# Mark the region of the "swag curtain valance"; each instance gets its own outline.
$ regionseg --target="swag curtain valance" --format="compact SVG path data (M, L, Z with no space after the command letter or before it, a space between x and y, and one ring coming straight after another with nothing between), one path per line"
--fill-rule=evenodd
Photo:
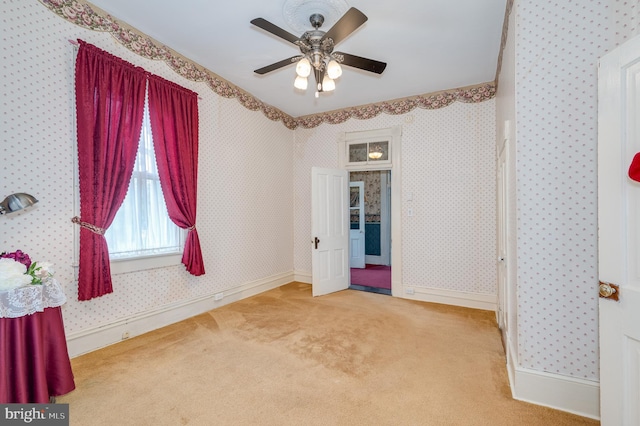
M108 249L103 233L111 224L125 197L132 174L142 125L146 85L149 80L149 105L154 143L162 189L170 218L177 226L189 230L182 261L192 275L204 275L204 268L198 234L195 228L198 151L198 117L197 94L152 74L79 39L79 45L75 74L80 200L80 217L72 220L81 226L78 300L87 300L113 292Z

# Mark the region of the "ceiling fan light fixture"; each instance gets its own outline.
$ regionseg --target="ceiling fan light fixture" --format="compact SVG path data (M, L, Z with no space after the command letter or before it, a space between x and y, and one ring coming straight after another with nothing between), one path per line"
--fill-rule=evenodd
M308 85L308 81L306 77L298 76L297 76L294 82L294 87L301 90L306 90Z
M300 59L297 64L296 67L296 72L299 77L301 77L305 78L309 76L311 71L311 65L309 61L305 56L304 58Z
M334 47L366 22L368 18L359 10L351 6L336 22L327 32L320 29L325 21L322 8L317 12L310 14L309 21L314 29L310 31L306 31L299 37L262 18L254 18L250 23L298 47L300 54L277 62L267 66L254 70L255 74L263 75L296 62L296 72L297 76L294 82L294 87L304 91L308 86L307 78L313 70L317 89L314 96L318 98L320 92L328 92L336 89L335 80L342 75L342 66L348 66L379 74L383 72L386 67L386 63L341 52L334 51ZM348 6L345 0L284 0L296 4L314 8L333 2L344 2L344 8Z
M342 69L338 62L336 60L332 59L328 62L327 69L327 73L330 78L335 80L335 79L339 78L342 74Z
M332 79L327 75L325 75L323 79L322 86L322 90L326 92L327 92L335 90L335 83L333 79Z

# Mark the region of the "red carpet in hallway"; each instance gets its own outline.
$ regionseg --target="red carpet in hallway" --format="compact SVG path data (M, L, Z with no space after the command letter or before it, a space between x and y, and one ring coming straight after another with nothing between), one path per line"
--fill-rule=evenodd
M351 268L351 285L359 285L387 289L391 289L391 266L366 264L366 268L362 269L356 268Z

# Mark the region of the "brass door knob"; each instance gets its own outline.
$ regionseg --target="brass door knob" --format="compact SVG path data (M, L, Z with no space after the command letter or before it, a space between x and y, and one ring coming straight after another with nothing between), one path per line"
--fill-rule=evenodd
M619 297L619 286L612 284L600 281L599 284L599 297L615 300L617 301Z

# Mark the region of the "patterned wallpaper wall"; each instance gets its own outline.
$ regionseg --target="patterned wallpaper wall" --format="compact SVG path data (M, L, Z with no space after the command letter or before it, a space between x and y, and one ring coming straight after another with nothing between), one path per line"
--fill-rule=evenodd
M236 100L219 97L203 83L196 83L178 76L163 62L144 59L125 48L107 33L88 30L72 24L53 13L36 0L0 0L0 14L2 21L2 44L0 48L3 64L0 68L0 111L2 118L0 145L3 166L0 172L0 197L16 192L26 192L34 195L41 201L36 209L17 216L0 218L0 251L22 249L34 259L52 262L69 299L64 308L65 325L68 333L106 324L131 315L200 296L209 295L253 281L292 271L293 211L293 133L279 122L247 109ZM77 286L73 281L73 210L74 142L73 46L66 40L81 38L126 60L199 93L200 129L200 153L198 213L197 223L204 256L206 276L192 277L180 266L114 276L114 293L88 302L77 302Z
M323 124L313 129L296 129L294 168L295 183L294 244L294 264L297 271L311 272L310 219L311 166L334 168L338 167L338 139L341 132L359 131L402 126L402 172L403 210L402 225L403 283L410 286L444 289L473 293L496 294L496 282L495 173L495 102L491 100L476 104L455 103L443 109L431 110L416 109L409 114L400 116L381 115L369 120L349 120L341 124L331 125ZM411 218L406 215L406 207L411 207L415 213ZM408 192L413 193L413 201L405 201Z
M529 0L517 1L515 7L515 82L517 127L518 307L519 360L522 367L594 380L598 379L597 212L597 60L605 53L640 31L640 7L637 1L609 0L562 1Z

